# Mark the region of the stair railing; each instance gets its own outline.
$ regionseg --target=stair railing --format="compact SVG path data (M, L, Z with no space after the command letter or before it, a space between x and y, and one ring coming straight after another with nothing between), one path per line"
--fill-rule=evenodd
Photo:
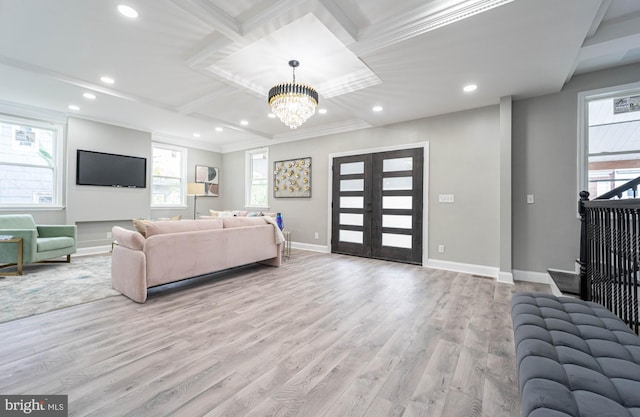
M608 193L610 198L617 196L629 189L635 188L640 181L640 177L626 184L627 188L620 187L593 200L589 200L589 193L585 191L580 192L579 211L581 219L580 258L580 297L585 300L594 301L606 307L623 320L638 334L640 327L639 311L640 273L640 199L617 199L613 200L604 198Z

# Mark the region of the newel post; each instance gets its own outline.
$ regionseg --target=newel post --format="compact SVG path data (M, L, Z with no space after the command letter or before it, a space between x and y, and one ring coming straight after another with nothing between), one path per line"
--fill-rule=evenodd
M580 292L580 298L584 300L591 300L591 293L587 275L587 258L588 254L587 237L587 226L585 202L589 201L589 191L581 191L579 194L580 198L578 206L581 224L580 241L580 249L579 260L580 270L579 274Z

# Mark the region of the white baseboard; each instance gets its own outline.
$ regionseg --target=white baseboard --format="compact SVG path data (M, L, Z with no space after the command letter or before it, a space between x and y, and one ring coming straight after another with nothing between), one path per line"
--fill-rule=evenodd
M554 295L562 295L560 291L547 273L534 272L530 271L513 270L513 273L506 272L502 272L496 267L447 261L432 259L428 259L423 266L430 268L439 269L482 276L491 277L502 283L509 283L513 284L514 280L546 284L550 285L552 291ZM99 246L79 248L73 256L87 256L101 254L107 254L111 252L111 245ZM298 242L292 242L292 248L323 253L330 253L330 247L325 245L316 245Z
M551 280L549 275L546 273L527 271L517 270L513 270L514 279L519 281L523 281L536 283L549 284Z
M549 279L549 285L551 289L552 294L556 296L563 296L562 292L560 291L555 282L553 279Z
M476 275L490 277L496 279L499 277L499 268L480 265L462 263L447 261L433 259L429 259L422 265L429 268L439 269Z
M497 281L501 283L514 284L514 280L513 273L509 272L500 271L497 278Z
M292 248L317 252L324 253L330 253L330 247L329 247L325 245L317 245L298 242L292 242L291 245Z
M107 254L111 252L111 245L106 245L104 246L98 246L82 248L78 248L75 254L71 255L74 256L85 256L101 254Z

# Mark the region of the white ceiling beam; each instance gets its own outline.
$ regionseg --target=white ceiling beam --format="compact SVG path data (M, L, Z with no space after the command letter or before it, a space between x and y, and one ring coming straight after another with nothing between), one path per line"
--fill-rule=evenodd
M55 80L71 85L96 92L132 102L140 103L170 111L175 112L175 108L166 104L140 96L124 93L118 90L93 83L46 68L36 65L16 60L0 55L0 64L2 64L41 76L47 78Z
M220 99L220 98L233 95L237 93L237 89L231 86L227 85L223 85L223 87L207 93L197 98L184 103L175 109L181 114L189 114L197 111L196 109L206 105L216 99Z
M203 66L207 65L202 63L205 61L213 55L230 46L232 42L229 38L225 37L220 37L216 39L207 40L205 43L205 46L187 58L186 59L187 66L194 67L202 65Z
M586 39L583 45L585 47L628 37L632 37L638 33L637 27L640 27L640 13L636 13L631 15L621 18L600 26L594 35ZM636 47L639 45L635 45L632 47Z
M345 39L342 39L343 43L350 44L358 40L358 33L359 31L357 27L339 6L334 0L318 0L327 10L346 33L350 38L350 42L345 42Z
M599 27L611 4L612 0L603 0L597 13L589 30L587 34L587 38L594 36Z
M274 25L274 22L291 12L291 10L300 6L300 0L279 0L269 7L246 19L242 24L243 33L248 34L267 24ZM297 13L291 18L285 20L287 21L279 23L278 27L272 27L271 29L277 29L282 26L299 17Z
M383 22L369 26L360 32L360 40L355 44L351 46L352 51L359 56L363 56L384 48L401 42L478 14L509 3L515 0L465 0L461 1L451 1L434 5L431 3Z
M231 16L207 0L173 0L173 2L187 12L200 19L206 23L212 26L215 30L233 41L241 41L243 36L241 24Z

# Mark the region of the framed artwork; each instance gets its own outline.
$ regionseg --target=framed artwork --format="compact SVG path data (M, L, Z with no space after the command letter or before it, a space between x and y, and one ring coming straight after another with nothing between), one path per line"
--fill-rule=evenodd
M210 167L206 166L196 165L195 182L198 183L205 183L205 195L212 196L219 196L219 168L215 167Z
M311 197L311 181L312 177L311 164L311 157L279 161L274 162L274 170L273 183L274 197L279 198L307 198Z

